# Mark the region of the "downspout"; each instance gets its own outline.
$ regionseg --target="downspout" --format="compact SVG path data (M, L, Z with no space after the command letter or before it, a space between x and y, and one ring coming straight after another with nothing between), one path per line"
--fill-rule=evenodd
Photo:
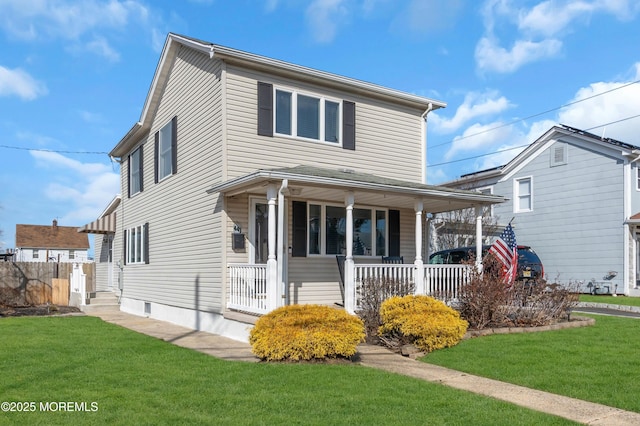
M124 240L120 250L121 251L120 258L117 263L118 271L118 286L119 294L117 299L119 304L121 303L123 295L124 289L124 261L125 251ZM121 193L121 197L120 204L121 213L116 219L116 233L124 231L124 221L125 217L124 210L124 197ZM121 157L117 158L110 156L111 161L114 161L118 163L121 169L123 161ZM118 219L122 224L122 229L118 230L118 225L117 227ZM118 235L114 234L113 241L115 242L117 236ZM120 171L120 176L122 176L122 169ZM110 267L113 268L113 265ZM119 234L122 236L123 234Z
M281 291L281 297L278 303L280 307L284 301L285 306L289 304L288 294L285 276L285 269L284 264L286 255L284 249L284 230L285 226L284 221L285 209L285 197L284 193L288 188L288 179L284 179L278 192L277 233L277 273L279 284Z
M422 183L427 185L427 115L434 109L433 105L430 101L427 109L421 116L421 130L422 150Z

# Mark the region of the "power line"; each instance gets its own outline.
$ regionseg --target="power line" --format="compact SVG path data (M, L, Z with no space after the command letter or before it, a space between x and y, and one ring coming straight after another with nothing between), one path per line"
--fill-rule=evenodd
M505 127L533 118L553 112L572 105L592 99L629 86L635 84L640 83L640 80L634 81L606 91L578 100L538 113L506 123L481 131L444 142L430 147L432 149L442 146L464 139L480 135Z
M67 154L78 154L101 155L108 155L108 152L92 151L80 151L62 150L58 150L38 148L30 148L13 146L5 145L0 145L0 148L19 150L32 151L45 152Z
M494 155L529 146L531 144L525 144L492 152L464 158L445 162L431 164L427 164L428 167L432 167L444 165L475 159L492 155ZM632 116L621 119L603 124L585 129L582 130L586 131L590 131L594 129L600 128L632 119L640 117L640 113L636 115Z

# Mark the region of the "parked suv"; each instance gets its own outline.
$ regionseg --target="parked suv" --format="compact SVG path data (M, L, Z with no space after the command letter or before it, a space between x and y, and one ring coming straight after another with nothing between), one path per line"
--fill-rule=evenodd
M533 280L544 277L544 271L542 262L538 256L530 246L518 245L518 274L517 279L526 281ZM470 246L453 249L439 251L429 256L429 264L459 264L469 260L476 254L476 246ZM485 245L482 251L484 257L487 254L491 246Z

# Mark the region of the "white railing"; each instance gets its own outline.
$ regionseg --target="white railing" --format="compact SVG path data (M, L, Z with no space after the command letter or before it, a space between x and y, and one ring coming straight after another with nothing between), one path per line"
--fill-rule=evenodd
M438 299L446 302L458 299L461 286L469 282L471 277L472 266L456 264L442 265L429 264L424 266L424 274L425 293Z
M227 307L235 310L258 314L263 314L268 312L267 305L267 269L265 264L228 264L228 300Z
M389 280L385 283L381 282L377 283L379 289L384 289L384 294L379 295L383 299L396 295L416 294L416 274L417 268L412 264L355 264L354 268L355 286L355 304L356 310L360 309L363 292L363 283L370 279ZM437 265L427 264L422 269L425 294L446 302L454 300L458 298L461 286L469 282L471 275L471 267L467 265Z

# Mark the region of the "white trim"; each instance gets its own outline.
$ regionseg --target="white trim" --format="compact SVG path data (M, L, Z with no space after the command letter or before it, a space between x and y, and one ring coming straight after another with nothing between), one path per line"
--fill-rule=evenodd
M343 141L342 127L343 127L343 99L328 97L317 93L304 91L291 88L287 86L273 85L273 100L272 104L273 112L273 132L274 136L289 138L326 144L330 146L342 147ZM318 139L300 136L297 134L298 100L299 95L319 100L318 135ZM277 132L277 91L291 94L291 106L290 118L291 134ZM326 102L330 102L338 104L338 121L337 125L338 135L338 142L326 141L325 128L326 125L325 120Z
M158 135L157 158L157 163L153 165L156 167L157 171L158 183L162 181L176 172L173 169L173 133L174 131L173 126L174 122L172 117L167 123L160 127L157 131ZM162 170L160 166L164 158L162 154L168 153L169 157L169 169L167 174L161 175ZM169 130L168 143L169 147L163 151L162 147L164 138L162 133L168 128ZM154 145L154 149L156 149L155 144Z
M534 189L533 185L534 181L533 176L529 175L530 176L524 176L513 179L513 213L523 213L532 212L534 209ZM529 181L529 209L522 209L520 201L520 194L519 190L521 181Z

